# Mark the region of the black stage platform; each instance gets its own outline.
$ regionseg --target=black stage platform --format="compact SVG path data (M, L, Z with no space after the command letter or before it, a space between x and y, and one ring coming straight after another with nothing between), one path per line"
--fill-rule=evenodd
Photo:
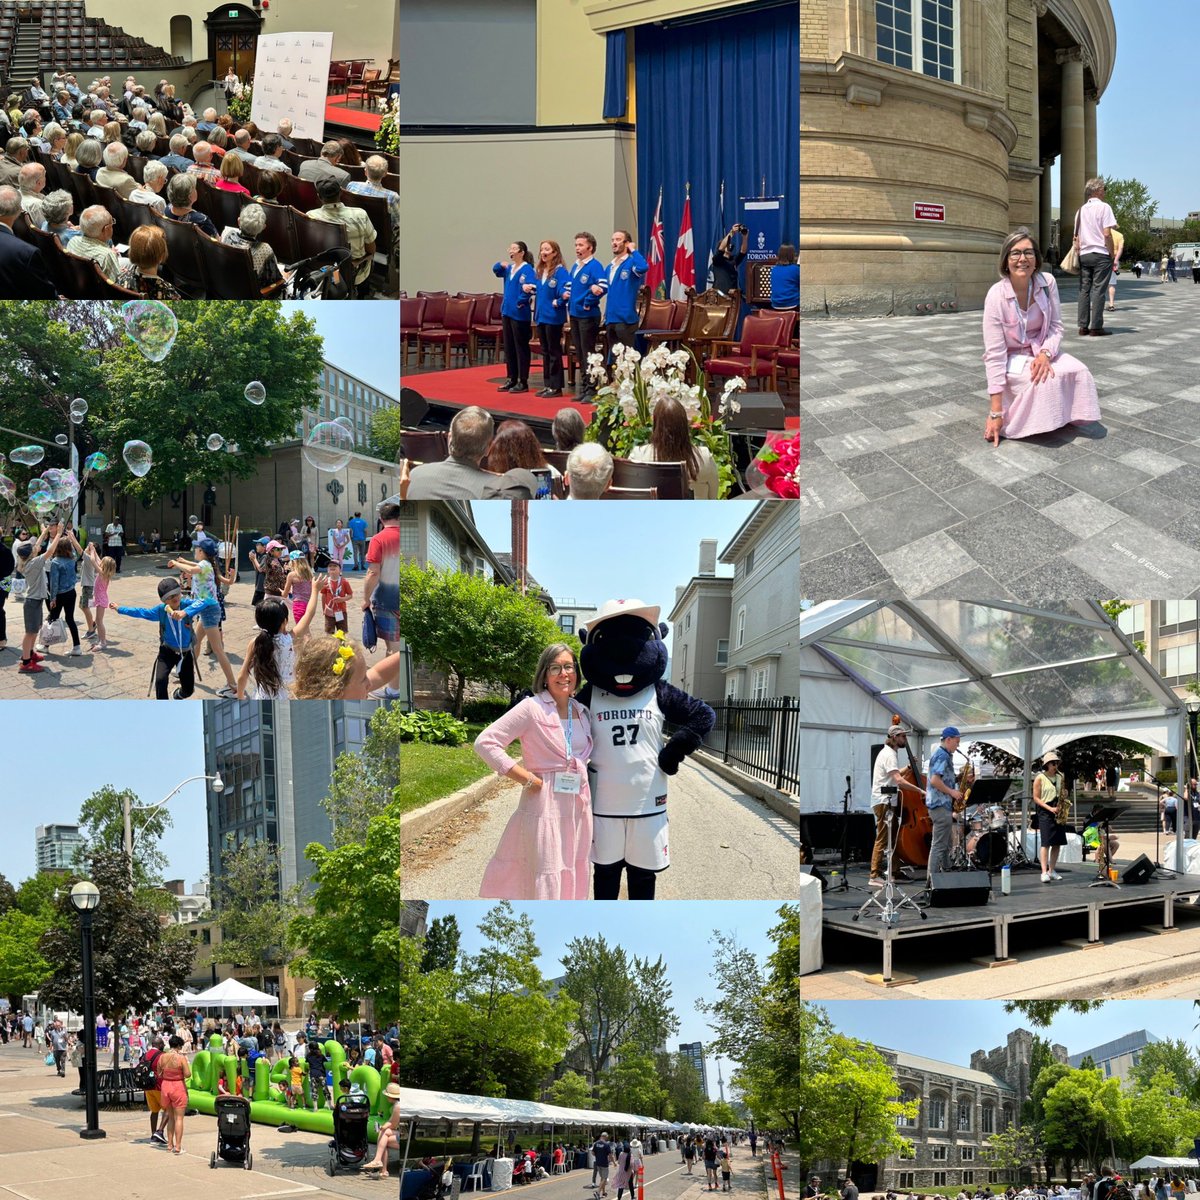
M1060 865L1061 882L1042 884L1039 871L1013 871L1010 896L1002 896L1000 872L992 874L989 898L985 904L956 907L923 907L924 918L907 906L891 924L883 921L874 907L853 919L869 894L883 898L882 890L866 890L867 870L854 870L849 883L862 890L827 890L823 896L823 923L825 948L850 937L872 939L882 944L882 983L893 982L893 946L897 940L928 937L974 929L992 931L992 961L998 963L1009 961L1009 930L1015 923L1077 916L1081 941L1092 944L1101 942L1101 913L1141 905L1155 905L1154 924L1165 930L1175 928L1175 900L1200 897L1200 876L1156 874L1147 883L1090 887L1097 877L1094 864ZM904 893L924 904L923 881L899 884ZM954 873L976 879L982 887L989 883L986 871ZM1130 864L1117 862L1120 871Z

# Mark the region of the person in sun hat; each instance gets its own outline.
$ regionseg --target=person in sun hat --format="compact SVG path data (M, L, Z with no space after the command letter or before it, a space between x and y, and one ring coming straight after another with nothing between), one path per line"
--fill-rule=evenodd
M1064 793L1064 780L1061 774L1059 754L1052 750L1042 757L1043 768L1034 779L1033 796L1037 812L1040 843L1041 882L1046 883L1062 880L1056 868L1061 847L1067 843L1065 824L1060 823L1061 803Z
M399 1131L401 1120L400 1096L401 1092L399 1084L391 1081L383 1091L383 1097L392 1103L392 1110L388 1121L378 1126L376 1154L372 1161L363 1165L363 1170L379 1170L383 1176L387 1176L387 1155L390 1148L394 1146L399 1150L400 1142Z

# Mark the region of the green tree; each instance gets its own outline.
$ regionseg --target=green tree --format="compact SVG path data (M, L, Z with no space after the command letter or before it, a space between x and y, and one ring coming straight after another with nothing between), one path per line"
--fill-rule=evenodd
M702 1119L707 1100L699 1073L691 1060L676 1052L663 1052L656 1056L657 1073L663 1084L665 1096L650 1114L660 1119L699 1123Z
M1068 1173L1077 1164L1099 1173L1102 1163L1111 1154L1110 1147L1125 1136L1124 1114L1119 1080L1114 1077L1106 1079L1097 1071L1068 1070L1045 1094L1044 1105L1045 1117L1043 1133L1048 1155L1065 1160Z
M323 806L332 822L334 847L364 842L371 821L385 812L387 805L399 799L399 747L401 711L398 707L379 707L371 717L366 737L360 751L344 753L338 757Z
M1148 1080L1133 1090L1122 1093L1121 1131L1116 1144L1117 1151L1130 1161L1147 1154L1166 1156L1182 1156L1190 1152L1193 1138L1200 1132L1200 1116L1188 1100L1176 1091L1178 1082L1170 1070L1160 1067Z
M590 1108L593 1103L591 1086L584 1077L573 1071L566 1071L561 1077L555 1080L547 1089L547 1102L569 1108Z
M1135 230L1149 231L1151 221L1158 211L1157 201L1153 200L1147 187L1136 178L1105 180L1105 200L1112 208L1117 220L1117 227L1127 236Z
M285 966L293 954L289 931L301 889L299 885L280 892L278 850L268 842L247 842L238 847L225 849L221 855L221 872L214 891L212 917L221 927L221 941L212 947L211 961L253 968L257 974L259 991L263 989L268 968Z
M666 1097L666 1089L656 1075L653 1053L633 1045L618 1047L615 1062L603 1071L600 1080L599 1093L601 1106L612 1111L639 1113L650 1113Z
M1200 1063L1190 1046L1180 1039L1150 1043L1141 1050L1137 1062L1129 1072L1129 1082L1136 1091L1150 1088L1161 1071L1166 1073L1169 1079L1168 1090L1177 1096L1196 1098L1198 1081L1200 1077Z
M1036 1027L1043 1028L1051 1024L1058 1012L1065 1009L1076 1014L1086 1014L1104 1005L1104 1000L1014 1000L1004 1002L1005 1013L1020 1012Z
M401 899L400 876L400 819L398 802L391 803L369 822L364 841L331 848L311 842L304 853L314 865L311 910L294 918L289 936L293 945L305 947L294 960L293 969L317 981L316 1002L319 1008L347 1012L355 1011L359 997L372 1001L375 1024L382 1024L400 1015L398 969L402 941L398 921ZM420 944L413 944L413 951L419 959Z
M0 994L15 997L37 991L53 972L53 965L40 951L40 940L46 929L44 921L40 918L28 915L13 906L0 919Z
M1043 1161L1045 1156L1039 1126L1024 1124L1020 1126L1014 1125L989 1136L988 1141L981 1152L990 1169L998 1170L1004 1178L1016 1180L1023 1178L1032 1166Z
M16 905L17 892L13 884L0 873L0 917Z
M653 962L628 953L622 946L611 945L597 935L573 939L563 952L567 967L561 990L573 999L577 1008L574 1031L586 1076L596 1087L604 1070L608 1068L618 1047L634 1048L650 1054L680 1027L678 1019L670 1005L671 988L661 956Z
M464 691L468 682L505 684L510 690L528 685L543 647L555 641L572 641L564 636L537 600L506 587L496 585L486 579L451 570L423 569L411 561L400 563L400 635L405 638L416 660L452 677L454 714L461 717Z
M439 970L453 970L457 963L460 941L460 932L455 914L450 914L434 919L425 936L420 968L423 973Z
M96 1009L114 1018L132 1009L145 1010L162 997L173 998L181 990L193 966L195 944L181 926L163 927L157 909L141 894L128 892L127 858L101 849L93 854L89 874L100 893L100 903L93 915L93 974ZM79 918L70 905L69 890L79 877L73 875L61 881L56 908L57 922L43 934L39 948L41 955L54 966L54 972L40 989L41 1000L53 1010L83 1011Z
M706 1105L703 1123L727 1129L737 1128L740 1123L739 1117L732 1105L727 1102L718 1100L719 1101L711 1101Z
M127 799L131 807L131 829L133 856L133 876L135 887L145 888L159 884L168 861L157 845L165 832L174 823L166 805L151 811L138 811L137 807L141 802L137 794L129 789L119 790L107 785L89 796L80 807L79 822L85 842L75 866L83 869L94 853L100 851L110 854L121 854L124 849L124 803Z
M372 417L368 445L369 453L377 458L392 462L397 461L400 453L402 424L400 406L396 404L376 410Z

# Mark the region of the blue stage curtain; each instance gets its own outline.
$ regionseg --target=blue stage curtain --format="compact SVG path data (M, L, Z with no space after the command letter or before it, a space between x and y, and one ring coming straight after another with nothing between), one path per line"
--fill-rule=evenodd
M799 7L797 3L739 10L733 15L672 27L638 26L635 44L637 102L638 246L647 254L660 185L663 189L664 248L668 281L685 195L685 184L690 182L697 288L703 289L706 264L717 222L721 179L726 183L726 225L740 218L739 196L759 196L764 175L767 196L782 195L782 227L784 240L799 241Z
M626 33L623 29L607 33L606 52L606 67L603 115L605 119L619 119L624 117L627 111L628 97L626 59Z

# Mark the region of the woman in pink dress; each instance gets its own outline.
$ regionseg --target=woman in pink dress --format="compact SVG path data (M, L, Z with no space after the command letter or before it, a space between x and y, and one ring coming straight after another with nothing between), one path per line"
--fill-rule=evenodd
M490 768L524 785L520 800L486 869L480 891L480 897L521 900L588 899L590 871L589 855L592 831L591 801L586 769L592 746L589 712L572 697L579 679L579 667L573 651L564 643L554 643L541 653L533 684L533 693L478 735L474 749ZM519 737L522 751L521 764L508 755L506 748Z
M1036 241L1024 226L1011 233L1002 248L999 266L1001 278L987 293L983 316L984 359L990 403L983 436L998 447L1001 437L1020 438L1056 430L1068 424L1099 421L1100 413L1094 378L1083 363L1060 349L1063 327L1057 286L1051 273L1041 274L1042 258Z

